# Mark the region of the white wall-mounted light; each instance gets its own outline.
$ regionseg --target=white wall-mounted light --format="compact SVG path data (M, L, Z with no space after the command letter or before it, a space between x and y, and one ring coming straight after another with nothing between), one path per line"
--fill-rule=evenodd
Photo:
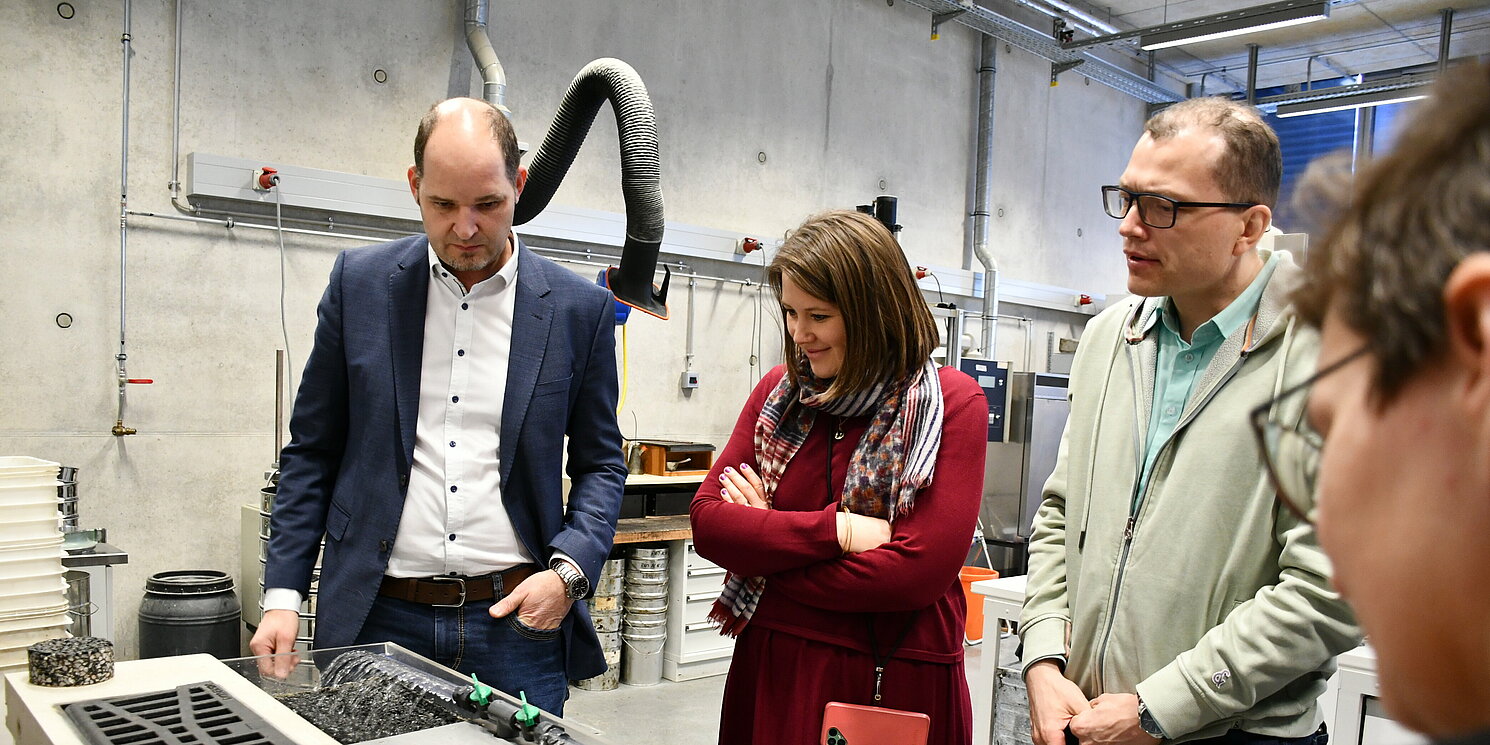
M1307 23L1327 19L1331 8L1328 0L1305 2L1300 0L1287 1L1172 23L1146 30L1140 34L1140 48L1149 51Z

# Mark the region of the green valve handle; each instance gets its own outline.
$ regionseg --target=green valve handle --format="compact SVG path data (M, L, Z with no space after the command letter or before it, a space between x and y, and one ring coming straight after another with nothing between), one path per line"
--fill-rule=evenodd
M517 722L524 728L531 728L536 725L540 710L536 707L528 703L526 699L525 691L520 691L519 694L522 704L514 716Z
M483 708L489 704L493 690L491 687L479 681L475 673L470 675L473 685L473 689L469 696L470 700Z

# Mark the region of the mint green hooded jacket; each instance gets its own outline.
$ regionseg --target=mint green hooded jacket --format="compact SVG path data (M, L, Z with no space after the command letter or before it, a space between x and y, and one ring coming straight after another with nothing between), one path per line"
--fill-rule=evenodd
M1269 736L1300 737L1313 733L1323 719L1315 703L1334 667L1333 657L1360 643L1352 614L1329 584L1330 564L1317 543L1315 533L1277 500L1248 419L1251 410L1314 373L1318 335L1297 322L1286 301L1301 272L1286 251L1280 259L1252 321L1225 340L1197 383L1176 430L1160 452L1145 494L1135 494L1145 449L1157 362L1156 310L1165 299L1133 297L1115 304L1089 322L1074 360L1070 384L1071 413L1031 536L1027 591L1021 626L1025 661L1063 656L1066 675L1091 699L1103 693L1137 693L1171 741L1217 736L1232 728ZM1302 415L1304 396L1292 396L1277 412L1289 422Z

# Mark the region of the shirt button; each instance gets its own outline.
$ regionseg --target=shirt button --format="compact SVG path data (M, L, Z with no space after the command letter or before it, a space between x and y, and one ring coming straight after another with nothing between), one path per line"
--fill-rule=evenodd
M449 444L450 447L456 447L456 442L454 441L450 441Z
M1165 409L1165 416L1169 417L1173 417L1176 412L1175 407L1172 406Z
M1193 356L1195 356L1191 353L1187 353L1184 358L1186 362L1189 362L1193 361Z
M468 303L462 303L461 305L461 309L463 310L467 310L470 308L469 307Z
M459 401L459 397L457 396L452 396L451 400L452 400L453 403L458 403Z
M456 534L449 534L448 538L451 542L456 540Z
M457 492L458 488L457 486L453 485L450 488L450 492L454 493Z
M462 349L457 351L457 355L460 356L464 356L464 350Z
M400 486L406 487L408 485L409 477L406 475L401 475L399 479Z

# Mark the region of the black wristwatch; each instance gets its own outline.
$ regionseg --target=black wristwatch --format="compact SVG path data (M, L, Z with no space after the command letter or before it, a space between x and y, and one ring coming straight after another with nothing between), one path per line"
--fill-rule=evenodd
M1139 726L1145 733L1155 738L1162 740L1167 739L1162 729L1148 709L1147 705L1140 697L1138 700L1138 708Z
M589 593L590 583L583 573L578 570L569 562L562 559L552 559L549 568L553 571L566 583L566 597L572 600L582 599Z

